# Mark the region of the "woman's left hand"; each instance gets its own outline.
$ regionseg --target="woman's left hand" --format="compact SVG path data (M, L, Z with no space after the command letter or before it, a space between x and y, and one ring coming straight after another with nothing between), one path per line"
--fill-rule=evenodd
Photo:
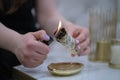
M78 56L85 55L89 54L90 53L90 49L89 44L90 44L89 31L88 29L77 25L71 24L67 24L69 25L65 26L65 28L68 34L72 36L74 39L75 37L76 49L78 52L77 56L78 54ZM74 56L76 55L71 55Z

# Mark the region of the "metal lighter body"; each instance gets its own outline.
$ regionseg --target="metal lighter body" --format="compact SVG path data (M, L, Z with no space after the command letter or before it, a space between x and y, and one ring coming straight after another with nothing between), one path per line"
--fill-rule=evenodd
M67 48L65 49L68 49L71 53L72 54L77 54L78 53L76 49L75 48L75 39L71 36L67 34L64 28L62 28L58 34L57 33L56 40L64 46Z

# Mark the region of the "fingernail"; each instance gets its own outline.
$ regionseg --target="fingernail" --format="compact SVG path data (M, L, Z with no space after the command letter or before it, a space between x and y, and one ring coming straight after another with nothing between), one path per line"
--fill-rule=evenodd
M78 50L82 49L81 48L78 44L77 49Z
M76 40L76 44L79 44L81 42L78 40Z
M45 38L48 40L50 40L50 37L46 34Z

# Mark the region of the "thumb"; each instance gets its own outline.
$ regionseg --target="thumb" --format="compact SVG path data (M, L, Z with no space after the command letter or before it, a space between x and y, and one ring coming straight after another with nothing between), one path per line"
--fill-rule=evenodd
M38 40L49 40L50 38L46 33L44 30L39 30L41 31L37 31L32 33L34 37Z

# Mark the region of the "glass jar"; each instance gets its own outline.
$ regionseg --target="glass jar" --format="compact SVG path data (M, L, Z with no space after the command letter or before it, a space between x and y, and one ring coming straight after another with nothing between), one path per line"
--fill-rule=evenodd
M109 66L113 68L120 69L120 39L115 39L111 40L111 52L110 59Z
M89 16L90 14L89 18L89 22L90 38L90 46L91 52L89 56L89 60L92 61L108 62L110 58L110 43L111 39L116 38L116 34L117 22L117 0L108 0L111 1L112 5L110 6L106 6L106 4L104 4L101 6L100 6L90 9Z

